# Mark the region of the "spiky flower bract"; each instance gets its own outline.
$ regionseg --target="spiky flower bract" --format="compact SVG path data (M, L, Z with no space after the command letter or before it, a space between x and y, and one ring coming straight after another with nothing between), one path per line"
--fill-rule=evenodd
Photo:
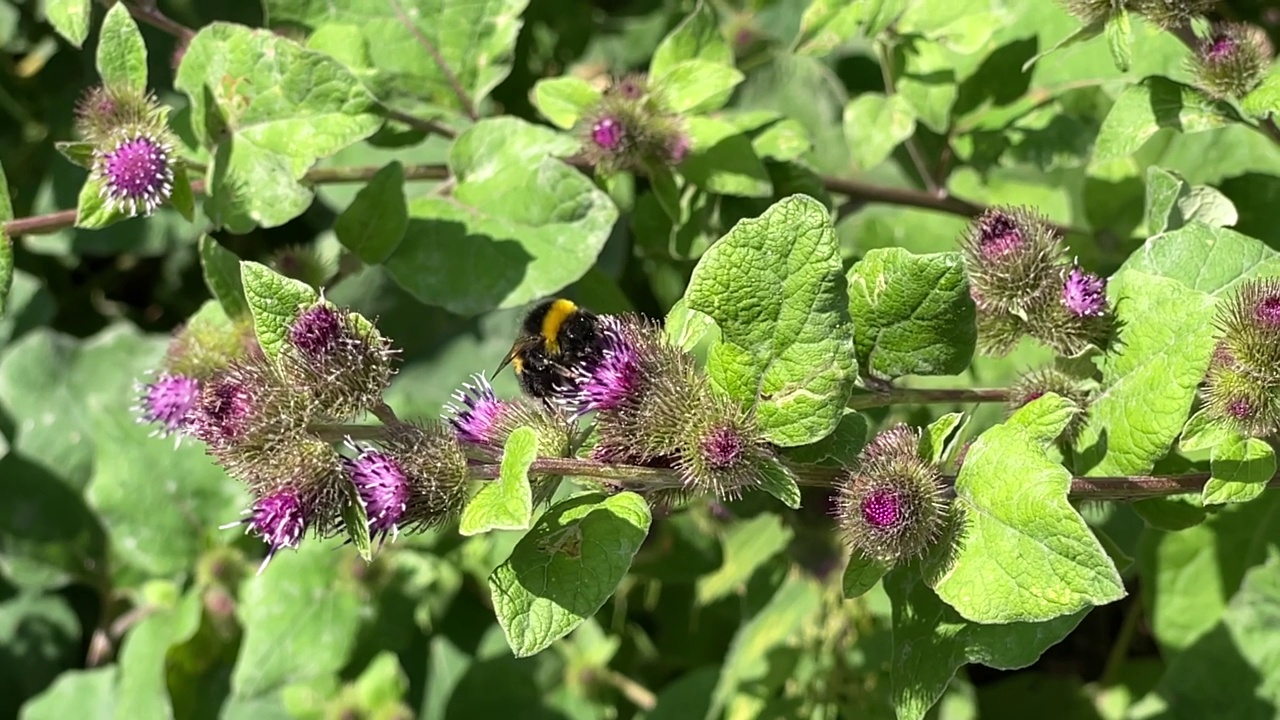
M1280 279L1269 278L1261 280L1252 280L1242 283L1234 296L1228 302L1220 303L1215 322L1221 335L1223 347L1241 365L1270 379L1280 377Z
M1208 13L1217 4L1217 0L1127 0L1126 4L1129 10L1141 15L1154 24L1165 29L1173 29L1185 26Z
M848 541L861 553L888 563L894 563L923 555L942 534L947 522L946 505L937 468L918 454L919 434L900 425L887 432L883 440L873 440L863 452L857 468L849 473L839 486L835 504L835 515Z
M201 393L192 411L190 426L193 435L208 445L214 452L246 445L258 445L270 437L281 434L281 428L303 428L315 415L315 404L308 396L295 392L276 366L263 357L250 357L237 362L212 376L202 384Z
M163 129L163 110L151 95L124 88L99 85L88 89L77 102L75 124L78 134L87 142L97 145L108 141L123 128L147 128L155 130Z
M399 525L407 510L410 493L409 479L398 461L389 453L369 447L357 448L359 455L353 459L344 459L343 466L366 510L370 536L382 542L389 535L394 539L399 531Z
M980 312L1022 315L1039 296L1047 292L1057 292L1061 287L1054 287L1065 252L1058 231L1046 218L1026 208L991 208L972 222L961 245L966 270L976 303Z
M252 355L260 355L261 351L256 339L251 319L245 318L233 320L226 318L218 306L209 304L176 331L167 349L163 367L166 372L183 375L203 380Z
M193 412L201 392L200 381L194 378L178 374L162 373L151 382L141 386L139 401L135 409L138 413L140 421L158 425L156 435L165 436L185 432L190 424Z
M452 430L437 422L423 423L400 423L393 428L386 439L379 442L383 449L406 477L408 492L403 513L398 525L401 529L434 527L449 522L460 514L467 500L467 461L462 446Z
M977 318L978 348L983 354L997 357L1007 355L1027 332L1027 322L1022 318L1012 314L980 313Z
M607 89L595 107L585 114L581 124L583 152L586 159L606 173L622 170L641 170L652 165L670 165L682 162L689 149L689 140L682 130L679 117L667 111L664 101L643 76L631 75L616 81Z
M1113 0L1059 0L1059 4L1070 14L1078 19L1085 25L1092 25L1105 22L1115 16L1122 8Z
M1115 319L1103 295L1081 298L1069 298L1066 292L1067 284L1059 285L1060 295L1050 297L1042 296L1027 308L1025 327L1026 334L1034 338L1063 356L1072 357L1079 355L1091 347L1105 347L1114 333ZM1088 314L1079 314L1082 309Z
M286 277L302 281L313 287L323 287L333 276L337 269L333 258L310 246L294 245L280 249L272 255L269 263L270 267Z
M367 320L351 312L322 301L301 311L289 327L283 367L290 385L314 398L319 412L330 419L339 420L348 419L379 405L394 373L392 363L395 353L390 344Z
M1274 382L1269 383L1266 378L1239 365L1212 364L1206 374L1204 386L1201 393L1205 411L1208 417L1235 429L1244 434L1256 437L1268 437L1280 432L1280 393Z
M714 394L711 401L704 404L699 415L690 418L690 426L686 431L674 464L683 480L683 491L693 495L710 495L723 500L740 497L744 491L759 487L769 458L764 449L764 443L753 416L735 402Z
M1214 25L1209 36L1201 40L1190 60L1190 70L1197 86L1215 99L1240 99L1261 85L1273 61L1274 50L1267 34L1262 28L1244 23L1219 23Z
M1048 393L1053 393L1069 401L1081 410L1074 415L1060 436L1068 442L1072 441L1083 427L1087 419L1087 412L1092 394L1089 382L1072 376L1054 367L1044 367L1022 374L1010 389L1006 410L1010 416L1018 409Z
M89 90L77 105L76 130L94 147L91 177L101 185L100 195L113 210L130 215L149 215L169 198L172 192L177 155L175 139L167 125L167 109L158 103L152 95L118 87L100 87Z

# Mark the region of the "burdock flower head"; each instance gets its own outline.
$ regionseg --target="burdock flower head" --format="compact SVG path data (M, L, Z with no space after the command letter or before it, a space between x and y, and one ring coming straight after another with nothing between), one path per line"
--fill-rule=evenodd
M679 117L667 111L660 95L651 88L643 76L631 75L614 82L605 92L596 106L584 116L580 129L586 159L605 172L642 169L648 166L677 164L683 161L689 149L689 140L682 130Z
M838 488L835 515L847 539L855 549L867 556L889 564L923 555L941 535L947 522L946 504L937 468L918 454L919 435L905 426L898 426L877 437L864 449L857 469L850 472Z
M370 536L383 542L389 534L394 540L398 533L400 524L406 512L411 492L409 478L399 462L389 453L370 447L360 448L354 445L350 446L359 453L354 459L344 459L343 466L365 508Z
M140 397L135 409L139 417L139 421L157 425L155 434L163 437L174 434L181 434L187 431L197 402L200 398L201 388L200 380L179 374L162 373L152 381L139 387Z
M222 530L245 524L246 531L261 538L268 546L268 552L258 570L258 574L262 573L277 552L283 548L297 549L308 529L310 510L303 495L295 489L282 488L259 498L247 512L248 518L222 526Z
M1217 4L1217 0L1126 0L1125 4L1129 10L1141 15L1154 24L1166 29L1173 29L1188 25L1194 20L1205 15Z
M398 514L393 512L386 515L378 527L384 530L394 525L397 530L433 527L446 523L460 514L467 500L467 460L461 444L452 430L437 422L419 423L401 423L395 426L388 437L380 442L381 448L375 456L362 455L366 460L366 470L373 471L372 462L377 461L377 473L367 472L363 479L368 486L376 478L379 482L377 508L365 497L376 493L371 486L361 491L371 523L377 509L385 508L394 511L403 498L403 507ZM360 481L353 472L352 478L360 488Z
M1118 13L1123 6L1113 0L1058 0L1065 10L1086 25L1101 24L1108 20Z
M1059 291L1060 266L1064 257L1064 250L1056 228L1044 217L1024 208L992 208L981 215L971 224L962 243L962 251L973 296L980 312L1013 314L1025 317L1028 308L1042 295Z
M1094 383L1074 377L1054 367L1045 367L1022 374L1012 386L1006 408L1007 414L1011 415L1019 409L1048 393L1053 393L1073 403L1081 411L1074 414L1061 436L1067 442L1073 441L1087 420L1087 410L1091 400Z
M201 309L183 326L176 331L167 349L163 367L166 372L204 380L221 371L236 362L261 353L250 318L230 320L216 303L211 302Z
M1280 390L1261 373L1254 372L1237 364L1210 363L1201 393L1205 413L1208 417L1249 436L1258 437L1270 437L1280 431Z
M1259 27L1243 23L1218 23L1213 28L1210 35L1200 42L1190 60L1190 69L1197 85L1214 99L1239 99L1251 92L1261 83L1272 63L1274 50L1266 32Z
M78 105L77 128L86 141L94 145L92 178L101 185L100 194L112 209L130 215L148 215L169 199L173 189L174 167L177 160L174 140L167 126L167 112L152 96L116 88L99 87L90 90Z
M283 365L285 373L294 387L314 398L319 412L331 419L342 420L379 406L394 373L392 362L395 352L388 341L363 317L322 300L300 312L289 327Z
M683 480L683 490L693 495L712 495L720 499L738 498L745 490L759 488L766 470L766 464L772 462L752 415L732 401L714 394L711 402L704 404L699 415L692 418L674 463Z
M1261 280L1252 280L1242 283L1234 296L1228 301L1220 304L1215 323L1221 335L1222 349L1243 368L1270 378L1280 377L1280 279L1269 278Z

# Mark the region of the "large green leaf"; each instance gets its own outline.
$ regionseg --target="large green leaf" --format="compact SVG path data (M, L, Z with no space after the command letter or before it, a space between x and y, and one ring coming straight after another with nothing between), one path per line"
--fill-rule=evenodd
M364 262L371 264L382 263L393 253L403 239L409 223L407 203L404 188L404 169L399 161L393 161L380 169L359 192L334 223L334 231L341 243Z
M312 190L298 182L318 159L332 154L378 130L382 121L374 112L376 100L346 67L324 54L306 49L274 33L216 21L206 26L190 41L175 79L175 86L190 96L193 128L198 139L210 148L209 191L203 210L215 224L241 234L257 226L276 227L300 215L312 201Z
M496 616L516 657L525 657L541 651L591 617L614 592L648 532L651 517L647 503L635 493L625 492L613 496L583 495L565 501L549 509L517 545L509 559L492 572L489 584Z
M335 0L317 3L310 0L265 0L267 17L269 24L296 24L312 29L331 24L346 26L364 40L357 52L365 53L373 70L368 82L381 101L407 111L418 111L431 106L463 109L453 86L456 82L476 106L510 73L515 44L528 0L390 0L370 3L365 0Z
M1213 342L1214 297L1171 279L1134 270L1124 270L1110 280L1108 291L1121 324L1114 350L1102 362L1103 390L1090 404L1089 418L1077 442L1076 471L1097 476L1138 474L1150 471L1155 461L1164 456L1186 422L1199 384L1208 365Z
M1227 104L1214 101L1196 89L1159 76L1150 76L1128 88L1120 95L1100 128L1094 149L1093 163L1098 164L1126 157L1134 153L1162 128L1174 129L1184 133L1201 132L1218 128L1240 121L1239 115Z
M1209 186L1192 186L1176 172L1153 166L1147 170L1147 187L1145 221L1148 232L1155 234L1175 231L1197 220L1212 227L1223 227L1234 226L1238 221L1238 214L1233 204L1221 191Z
M388 273L421 302L441 306L456 314L474 315L498 308L516 307L557 292L579 279L593 266L619 214L614 204L588 177L552 156L569 156L578 148L576 139L509 117L482 121L458 138L449 161L458 182L450 198L424 196L409 203L410 222L404 238L384 263Z
M260 263L240 261L241 279L259 344L267 355L276 356L281 352L288 336L289 328L303 308L315 303L319 298L315 290L305 283L281 275Z
M172 717L174 712L168 686L168 657L170 648L189 639L199 629L203 606L200 592L190 592L171 607L148 608L151 612L127 634L120 650L119 663L121 670L120 681L116 694L116 710L118 718L149 718Z
M122 3L118 3L107 12L100 32L97 51L97 69L106 87L138 94L145 92L147 87L147 57L146 48L141 34L127 7Z
M973 623L1043 622L1124 597L1124 586L1112 560L1067 497L1071 484L1071 474L1049 456L1047 449L1076 412L1068 400L1049 393L1018 410L1007 422L987 431L970 447L955 485L956 504L964 523L950 563L933 585L939 597Z
M63 674L46 690L23 706L19 720L64 720L71 717L80 720L115 720L116 685L119 674L119 666L111 665L87 670L71 670Z
M238 318L250 313L241 276L240 260L234 253L224 247L212 236L202 235L197 243L205 283L227 316L231 318Z
M871 250L851 269L848 276L850 312L854 324L857 359L864 373L884 379L910 375L950 375L962 373L969 365L976 345L976 309L970 294L962 259L958 253L915 255L901 248Z
M1173 279L1194 290L1213 296L1229 295L1238 284L1253 278L1280 276L1280 254L1262 242L1230 229L1193 221L1180 228L1152 237L1127 259L1119 272L1134 271Z
M843 116L843 126L850 153L860 168L869 170L887 159L896 147L915 133L916 119L912 106L900 95L887 96L877 93L863 93L847 104Z
M694 270L686 295L689 308L708 314L722 330L722 340L714 346L707 366L714 382L741 400L756 403L761 428L773 443L784 446L806 445L831 433L839 422L856 374L847 288L834 232L826 208L810 197L799 195L780 200L759 217L741 221L710 248Z
M675 66L684 61L698 59L721 64L733 65L733 51L723 35L713 4L704 0L696 0L694 10L662 40L654 51L649 67L649 76L656 79L663 77Z
M885 588L893 605L893 643L892 690L897 718L901 720L921 720L942 695L957 669L968 663L977 663L1003 670L1019 669L1033 664L1046 649L1058 643L1080 623L1087 611L1082 611L1044 622L1018 622L1006 624L979 624L968 622L940 600L919 577L906 570L896 570L885 577Z

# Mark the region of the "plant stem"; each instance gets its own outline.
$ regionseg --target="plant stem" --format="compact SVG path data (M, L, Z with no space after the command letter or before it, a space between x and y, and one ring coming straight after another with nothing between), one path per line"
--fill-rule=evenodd
M1130 603L1125 613L1119 635L1112 646L1107 658L1102 675L1099 681L1099 687L1106 688L1113 685L1127 658L1142 612L1142 602L1140 598L1130 598Z
M634 680L618 672L608 668L604 668L601 674L602 678L615 688L633 704L645 712L651 711L656 707L657 698L654 693Z
M435 134L450 139L456 138L458 134L456 130L426 118L421 118L384 106L379 110L387 118L405 124L412 128L428 134Z
M875 202L921 208L967 217L975 217L985 211L984 207L955 197L917 190L874 185L854 180L830 177L822 177L823 185L827 190L866 202ZM843 211L839 214L849 214Z
M471 120L475 121L479 119L479 115L469 94L463 86L457 76L449 66L434 44L421 31L406 14L398 0L386 0L397 15L400 21L415 37L419 43L432 57L436 65L458 99L464 112Z
M339 443L348 438L355 440L379 440L384 438L387 432L385 426L379 425L314 424L308 427L309 431L322 440L332 443Z
M392 408L384 402L372 408L371 413L386 426L392 426L400 424L400 420Z
M887 390L855 395L848 401L847 406L852 409L859 410L902 404L937 404L1007 402L1009 395L1009 390L1001 388L954 389L935 389L891 388Z
M928 191L928 195L939 200L949 199L947 191L934 176L924 160L914 134L903 143L917 172ZM896 85L891 68L893 48L886 43L877 43L880 47L880 66L885 87L885 95L890 96L896 93Z
M170 18L157 8L154 0L126 1L125 6L133 17L137 20L150 25L177 38L183 42L188 42L195 35L195 31Z

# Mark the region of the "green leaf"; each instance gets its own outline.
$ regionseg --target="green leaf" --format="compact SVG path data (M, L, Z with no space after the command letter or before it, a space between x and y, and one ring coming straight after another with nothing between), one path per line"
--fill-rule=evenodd
M1110 52L1117 69L1122 72L1128 72L1132 63L1132 33L1130 19L1128 11L1122 8L1105 22L1105 33Z
M523 23L522 17L529 0L395 0L373 3L363 0L265 0L264 5L270 26L294 24L310 29L337 23L354 29L361 35L361 54L368 57L367 83L384 103L408 112L440 115L441 108L463 109L454 87L455 81L469 97L472 105L477 106L510 74L516 41Z
M727 102L733 90L744 78L743 74L731 65L695 59L683 61L671 67L656 83L655 88L670 111L684 114L703 113L719 109Z
M571 129L585 113L600 101L602 93L583 79L571 76L544 78L535 83L533 91L533 103L543 116L562 129Z
M902 43L894 46L890 55L894 76L897 80L895 91L910 104L919 123L938 133L946 134L951 123L951 111L959 95L956 73L956 67L963 62L964 56L946 47L938 41L915 36Z
M1271 118L1280 115L1280 67L1275 67L1271 73L1267 75L1259 86L1245 96L1241 101L1241 107L1245 114L1252 118L1261 119Z
M100 32L97 51L97 68L104 85L110 88L141 94L147 90L147 56L146 47L138 27L124 3L118 3L107 12Z
M14 275L14 261L12 239L0 229L0 316L5 315L9 294L12 288ZM0 228L6 222L13 219L13 210L6 176L2 166L0 166Z
M663 39L655 50L648 71L649 78L655 81L663 77L678 63L688 60L699 59L726 65L733 65L733 51L721 31L719 21L711 4L703 0L697 0L693 11Z
M1233 203L1221 191L1209 186L1191 186L1177 173L1153 166L1148 168L1145 220L1149 234L1157 234L1174 231L1194 222L1199 222L1212 227L1227 227L1235 225L1239 219L1238 213Z
M401 243L409 226L408 208L404 190L405 181L403 167L399 161L392 161L378 170L335 221L333 229L340 243L367 264L378 264L386 261Z
M843 574L842 583L843 596L847 599L853 599L862 596L872 589L891 570L890 566L874 558L868 557L855 548L852 552L851 556Z
M326 157L374 133L381 125L374 98L350 70L327 55L307 49L270 31L217 22L207 25L190 41L175 80L175 87L189 95L196 139L212 149L204 211L215 224L243 234L256 226L276 227L300 215L312 201L313 191L298 182L319 158Z
M594 265L619 216L616 206L587 176L554 158L575 153L579 143L569 136L510 117L481 121L460 136L451 151L450 164L458 181L451 198L420 197L410 203L407 238L430 238L430 242L402 242L384 263L391 276L422 303L441 306L455 314L471 316L499 308L517 307L558 292L579 279Z
M1229 105L1212 100L1196 89L1159 76L1151 76L1126 89L1117 100L1104 120L1095 143L1092 163L1096 165L1129 156L1138 150L1160 129L1169 128L1184 133L1196 133L1222 127L1240 121L1240 117Z
M767 170L756 155L749 138L730 122L713 118L695 116L685 119L691 147L688 155L679 168L680 173L690 182L711 193L749 197L767 197L773 194L773 186Z
M793 530L784 524L778 514L766 513L734 523L724 535L724 562L717 571L700 579L697 584L696 597L698 606L706 606L732 594L741 592L753 575L769 561L787 548L794 535Z
M1194 290L1216 297L1228 295L1241 283L1251 279L1280 275L1280 254L1260 241L1229 229L1212 227L1199 222L1192 222L1182 228L1153 237L1127 259L1117 274L1134 271L1173 279Z
M856 34L867 10L867 3L849 3L842 0L813 0L805 10L801 20L799 33L794 44L796 54L822 57L827 55Z
M301 544L298 553L280 553L260 575L248 578L242 587L237 614L245 631L230 682L235 696L246 698L264 695L285 685L324 677L344 667L355 645L363 612L361 595L364 591L332 547L309 541Z
M1179 448L1184 451L1189 452L1211 449L1219 445L1231 442L1237 437L1235 431L1221 423L1213 421L1202 409L1190 417L1184 427L1178 442Z
M367 509L354 486L348 483L343 488L348 497L346 502L342 506L340 512L345 534L362 559L368 562L372 561L374 551L370 531Z
M843 116L844 134L853 160L859 167L868 170L887 160L897 146L915 134L916 118L913 108L906 99L898 95L887 97L883 94L870 92L861 94L846 105Z
M81 47L89 32L92 8L91 0L47 0L44 4L44 9L47 19L57 32L71 44L77 48Z
M459 531L464 537L496 530L524 530L529 528L532 520L533 502L529 476L529 470L538 455L538 437L536 431L528 427L522 427L511 433L504 446L499 478L485 484L466 506L459 522Z
M943 415L927 426L920 440L920 452L921 456L940 466L946 463L952 455L968 421L967 415L957 412Z
M671 307L663 325L664 336L675 346L687 352L692 351L709 333L713 333L717 330L714 320L704 313L688 308L687 302L682 298Z
M721 711L738 691L765 681L774 667L771 659L783 648L797 645L803 628L811 627L822 605L822 588L816 581L802 577L793 577L784 583L761 610L739 630L730 644L713 694L711 707L705 717L712 718L721 717Z
M212 236L202 235L198 242L198 247L205 284L228 317L233 318L243 317L249 310L241 275L240 259L234 253L226 249Z
M1214 298L1171 279L1133 270L1124 270L1111 278L1108 290L1121 325L1114 352L1105 356L1102 361L1103 389L1091 403L1088 420L1077 443L1075 467L1079 473L1095 476L1138 474L1150 471L1155 461L1164 456L1184 426L1208 362L1213 343L1212 320L1214 313Z
M976 309L970 294L962 259L958 252L916 255L900 248L870 250L848 273L849 313L854 320L857 360L864 373L884 380L909 375L950 375L962 373L970 364L976 345Z
M1265 564L1249 571L1240 588L1216 626L1189 648L1172 659L1164 676L1153 691L1153 696L1173 710L1160 717L1188 717L1257 718L1271 717L1280 703L1280 689L1273 680L1280 675L1280 653L1276 652L1275 628L1280 624L1280 556L1272 553ZM1139 718L1148 717L1135 707L1129 717Z
M689 308L710 315L722 331L722 339L712 350L707 369L715 383L742 401L756 401L760 427L770 442L783 447L810 444L832 432L840 421L856 375L848 295L836 239L826 207L808 196L795 195L775 203L758 218L742 220L708 250L693 271L686 295Z
M1266 490L1268 482L1276 475L1276 459L1274 450L1270 444L1260 439L1237 436L1214 448L1211 455L1211 477L1203 488L1202 499L1205 506L1217 504L1247 502L1256 498Z
M0 644L7 649L0 661L0 712L6 717L17 717L19 705L45 688L67 668L77 666L82 659L80 622L70 605L60 595L35 592L23 592L0 601Z
M173 188L167 203L174 209L188 222L194 222L195 216L195 198L191 183L185 163L177 162L174 171Z
M1268 492L1253 502L1218 507L1203 523L1177 532L1147 532L1142 536L1137 555L1146 618L1165 658L1171 658L1186 651L1213 629L1237 592L1248 569L1264 561L1271 547L1280 542L1280 493Z
M91 175L85 182L81 190L77 203L77 214L74 227L85 229L100 229L131 218L132 216L115 205L109 204L104 193L105 180Z
M95 147L93 143L85 142L67 142L54 142L55 149L73 163L86 169L93 169Z
M802 124L795 120L788 118L771 125L753 137L751 141L753 150L761 160L773 160L779 162L789 162L800 158L812 149L813 144L809 137L808 132Z
M1024 63L1021 69L1024 74L1047 56L1072 46L1096 38L1104 32L1104 24L1102 20L1088 25L1078 26L1076 30L1056 43L1048 49L1036 55Z
M152 611L125 636L119 657L121 672L115 700L117 718L157 718L174 716L167 678L168 665L167 656L172 646L182 643L191 638L200 626L202 606L202 593L190 592L173 607L151 607Z
M258 341L265 353L271 357L278 356L286 342L289 327L296 318L301 309L318 301L319 297L315 290L305 283L284 276L259 263L247 261L240 261L241 279Z
M79 720L115 720L116 686L120 668L116 664L89 670L69 670L58 677L51 686L23 706L20 720L65 720L70 717Z
M1124 585L1110 557L1068 500L1072 474L1051 458L1046 448L1068 423L1075 409L1069 401L1050 393L1019 409L1008 421L983 433L970 448L955 485L956 503L964 522L953 561L933 585L939 597L973 623L1042 622L1117 600L1125 595Z
M866 417L856 411L845 410L835 430L815 443L803 446L784 448L783 455L790 460L799 463L850 466L854 464L868 437L868 425Z
M550 508L516 546L510 558L497 568L488 579L496 616L516 657L528 657L548 647L597 612L623 579L650 526L650 511L645 501L635 493L625 492L610 496L592 494L575 497Z
M783 464L773 459L764 460L761 470L761 489L768 493L791 509L798 509L801 504L801 494L795 475Z
M892 603L893 640L892 695L898 720L921 720L942 695L957 669L968 663L977 663L1003 670L1016 670L1033 664L1045 650L1059 642L1079 624L1087 610L1038 623L978 624L967 622L943 602L912 572L900 569L888 574L884 580L885 588Z

